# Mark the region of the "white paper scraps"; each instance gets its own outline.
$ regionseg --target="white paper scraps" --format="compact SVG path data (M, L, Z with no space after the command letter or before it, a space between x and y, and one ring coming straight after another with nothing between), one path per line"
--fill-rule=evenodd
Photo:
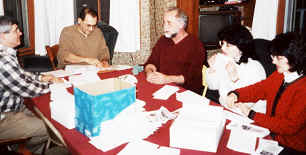
M71 65L66 65L65 67L65 71L67 71L77 73L84 73L90 71L95 72L97 73L100 69L94 65L81 65L73 64Z
M199 95L189 90L187 90L185 91L180 93L176 93L176 98L177 100L182 102L183 104L196 103L204 103L208 105L209 105L210 100L205 97Z
M98 136L92 138L90 142L92 144L97 148L103 151L107 151L127 142L132 142L138 140L145 139L156 131L161 125L174 117L166 108L161 108L155 111L145 112L143 107L140 107L137 102L136 102L125 109L116 116L113 120L109 120L101 123L101 134ZM143 106L143 104L139 103L140 104Z
M252 155L278 155L283 149L283 147L279 146L277 141L269 140L260 138L258 147L256 151L257 152L252 153Z
M153 94L153 98L156 99L166 100L172 95L179 90L179 88L175 86L166 85L164 86L155 92Z

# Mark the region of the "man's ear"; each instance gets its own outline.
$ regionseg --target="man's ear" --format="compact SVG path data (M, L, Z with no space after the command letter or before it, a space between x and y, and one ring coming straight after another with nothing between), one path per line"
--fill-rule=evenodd
M81 18L77 18L78 23L79 25L82 21L82 19Z

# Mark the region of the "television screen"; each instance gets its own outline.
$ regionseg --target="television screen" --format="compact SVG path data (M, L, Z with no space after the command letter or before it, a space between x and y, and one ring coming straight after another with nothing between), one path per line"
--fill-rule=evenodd
M204 44L206 48L211 49L217 48L218 42L218 38L217 36L218 32L226 26L233 24L240 23L240 12L238 11L201 11L199 17L199 38Z

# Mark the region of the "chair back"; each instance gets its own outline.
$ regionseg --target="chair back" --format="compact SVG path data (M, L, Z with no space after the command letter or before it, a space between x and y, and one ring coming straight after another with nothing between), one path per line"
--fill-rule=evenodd
M259 61L262 65L266 73L267 77L273 73L276 69L276 67L272 62L272 60L270 56L270 51L271 41L263 39L254 39L253 41L254 47L255 59Z
M114 52L115 44L116 46L117 38L119 33L118 32L115 28L100 21L97 26L101 30L103 34L107 45L109 49L110 59L109 65L110 64L112 64L112 60Z
M56 70L57 62L57 54L59 49L59 45L57 43L56 45L50 46L49 45L45 46L47 53L52 65L53 70Z

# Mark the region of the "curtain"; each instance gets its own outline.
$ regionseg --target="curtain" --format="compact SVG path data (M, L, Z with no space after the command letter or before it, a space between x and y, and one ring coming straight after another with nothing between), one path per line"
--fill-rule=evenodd
M4 14L3 1L4 0L0 0L0 16L3 16Z
M277 16L278 6L278 0L256 0L256 3L254 12L254 16L252 26L252 31L254 38L260 38L264 39L271 40L275 37L276 33Z
M111 0L110 3L110 25L114 27L119 33L116 44L115 49L116 52L135 52L139 50L140 48L140 17L139 4L139 0Z
M72 25L74 24L74 0L34 0L35 16L35 54L40 55L46 55L46 54L45 46L48 45L52 45L51 46L58 43L61 31L65 26Z

